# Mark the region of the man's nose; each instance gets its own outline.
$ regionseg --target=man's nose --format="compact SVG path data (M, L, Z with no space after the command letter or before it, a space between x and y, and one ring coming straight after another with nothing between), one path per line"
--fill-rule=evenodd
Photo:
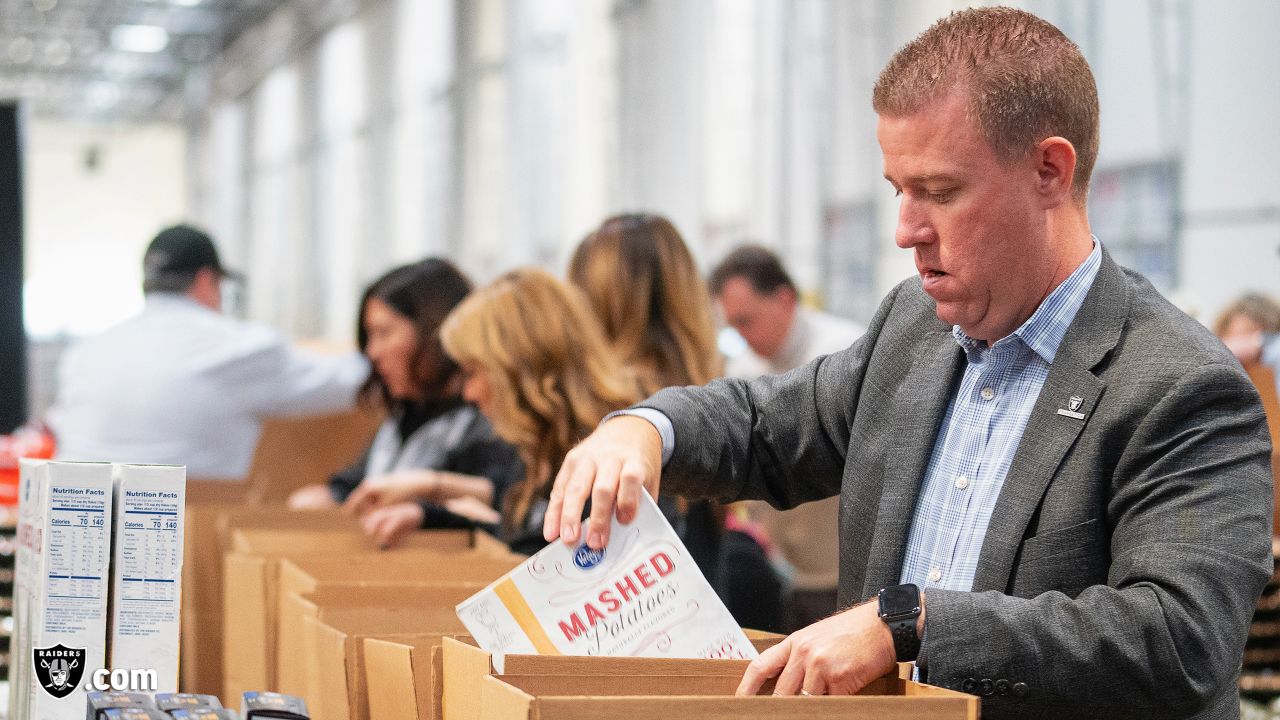
M935 236L928 220L927 214L920 202L912 199L908 194L904 194L900 199L898 222L895 231L895 242L898 247L908 249L920 244L931 242Z

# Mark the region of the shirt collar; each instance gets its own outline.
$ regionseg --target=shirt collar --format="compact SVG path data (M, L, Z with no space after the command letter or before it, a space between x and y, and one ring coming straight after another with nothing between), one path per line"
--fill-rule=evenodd
M208 311L206 307L184 293L168 292L148 292L144 297L146 308L199 308Z
M998 346L1016 338L1042 358L1047 363L1051 365L1070 325L1082 305L1095 279L1101 263L1101 245L1097 238L1093 236L1093 249L1084 262L1062 283L1050 293L1032 315L1009 336L998 341L993 345ZM970 357L984 355L988 348L985 342L971 338L957 325L952 328L953 336Z

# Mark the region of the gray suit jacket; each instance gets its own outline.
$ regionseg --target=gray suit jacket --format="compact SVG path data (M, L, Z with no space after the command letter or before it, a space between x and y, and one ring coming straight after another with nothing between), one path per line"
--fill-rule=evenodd
M984 539L972 592L929 590L921 661L930 683L983 695L983 718L1177 717L1236 718L1239 708L1235 684L1251 614L1272 568L1270 442L1259 398L1237 362L1209 332L1166 302L1143 278L1119 267L1105 252L1101 270L1059 350L1023 435ZM841 497L841 603L853 604L898 581L915 502L938 429L963 368L964 356L916 278L901 283L881 305L866 335L852 347L781 376L749 382L722 379L703 388L666 389L643 403L670 416L677 434L674 454L664 469L664 489L725 500L761 498L783 508L839 493ZM1074 397L1082 398L1083 421L1056 413Z

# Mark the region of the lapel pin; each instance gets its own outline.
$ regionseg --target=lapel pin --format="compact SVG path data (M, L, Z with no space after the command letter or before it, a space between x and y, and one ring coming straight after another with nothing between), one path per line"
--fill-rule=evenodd
M1057 410L1057 414L1075 419L1082 420L1086 418L1085 414L1078 412L1083 403L1083 398L1078 396L1073 396L1069 399L1068 408L1061 408Z

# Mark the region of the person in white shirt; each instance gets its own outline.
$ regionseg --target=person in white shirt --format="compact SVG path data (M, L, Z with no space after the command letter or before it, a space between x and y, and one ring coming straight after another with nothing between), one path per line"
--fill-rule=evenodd
M223 267L210 237L192 226L180 225L163 230L152 240L144 256L145 309L139 314L68 349L59 366L57 399L47 418L56 436L58 458L186 465L189 478L233 481L246 477L264 417L293 416L334 412L353 407L356 391L368 375L368 365L358 353L324 356L292 348L276 332L221 315L221 283L225 277L237 277Z
M726 322L745 340L749 349L728 361L726 368L728 376L751 379L767 374L782 374L819 357L847 348L866 331L853 321L800 306L797 288L776 255L763 247L748 245L733 250L712 272L708 286ZM790 633L832 614L837 609L839 497L835 497L799 506L787 511L779 511L762 502L750 502L750 514L762 524L790 569L790 592L784 603L783 629Z

